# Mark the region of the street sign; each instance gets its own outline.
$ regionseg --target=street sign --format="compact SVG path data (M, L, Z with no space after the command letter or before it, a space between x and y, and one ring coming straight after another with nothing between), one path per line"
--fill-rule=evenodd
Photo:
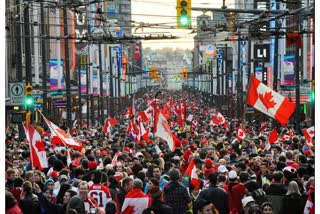
M270 45L268 44L255 44L254 47L254 59L256 60L260 60L264 62L269 62L270 60Z
M14 105L23 105L24 103L24 84L22 83L10 83L9 85L9 89L11 100L11 104Z

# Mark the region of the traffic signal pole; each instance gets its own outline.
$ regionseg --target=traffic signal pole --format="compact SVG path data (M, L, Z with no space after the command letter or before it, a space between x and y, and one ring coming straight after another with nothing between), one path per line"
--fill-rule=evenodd
M25 42L24 46L25 50L25 65L26 81L26 85L31 86L31 95L32 93L32 69L31 62L32 64L30 37L30 27L29 22L30 24L29 15L29 0L25 0L24 3L24 24ZM27 123L31 123L32 121L32 114L29 108L31 108L27 105L25 105L27 111L26 116L26 121Z
M66 89L67 107L67 124L66 124L68 128L72 128L71 108L71 91L70 76L69 57L69 48L68 41L69 43L68 36L68 23L67 12L67 8L68 7L64 6L63 10L64 24L64 30L65 44L64 42L65 50L65 64L66 82ZM64 0L65 6L66 4L67 6L68 2L67 0Z

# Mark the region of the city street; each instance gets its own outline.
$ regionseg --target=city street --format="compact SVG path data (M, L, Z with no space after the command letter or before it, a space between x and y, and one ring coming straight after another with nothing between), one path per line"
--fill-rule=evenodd
M233 214L248 213L279 214L315 214L315 157L316 149L315 90L315 1L286 1L266 0L244 1L219 0L212 2L205 0L118 0L51 0L47 1L25 0L5 0L5 137L4 156L6 213L56 213L142 214L149 213L214 214L218 213Z

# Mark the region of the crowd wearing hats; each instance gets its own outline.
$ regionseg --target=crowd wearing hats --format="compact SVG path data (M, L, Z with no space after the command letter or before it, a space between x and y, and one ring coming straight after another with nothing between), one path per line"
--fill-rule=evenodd
M107 214L133 213L138 214L145 213L206 214L253 213L276 214L293 213L314 213L314 142L306 139L303 130L311 126L310 121L303 122L299 128L289 125L285 127L273 126L272 121L243 121L233 118L224 117L222 122L218 124L212 123L212 118L218 111L208 106L200 96L182 91L168 91L162 90L160 94L152 90L135 100L128 111L120 114L113 118L117 123L106 130L103 125L89 128L76 125L66 132L82 145L82 151L66 146L56 145L49 130L44 126L41 134L44 145L40 148L47 152L48 168L35 168L31 160L28 140L16 138L17 130L9 126L6 135L6 213L42 214L47 213L75 213L88 214L92 213ZM172 138L171 144L155 130L156 110L160 111L165 119L163 128ZM279 135L276 141L272 143L268 140L270 133L275 128ZM246 138L238 138L239 129L245 130ZM140 119L150 113L151 117L146 120ZM138 131L143 125L147 134ZM136 128L131 124L141 124ZM145 111L151 107L155 110Z

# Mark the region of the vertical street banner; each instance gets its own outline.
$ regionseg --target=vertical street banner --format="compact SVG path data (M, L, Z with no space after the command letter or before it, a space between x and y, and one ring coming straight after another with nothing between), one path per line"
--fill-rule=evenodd
M99 95L99 84L98 75L96 74L92 74L92 87L93 91L92 91L93 93L91 94L95 95Z
M136 42L135 45L134 59L136 63L137 67L142 68L143 64L142 66L142 60L143 52L142 54L142 49L141 45L142 46L141 42Z
M80 72L81 90L81 94L87 94L87 90L86 75L87 71L86 70L82 70L81 68Z
M110 94L107 94L107 84L108 86L107 75L105 74L103 74L103 96L107 96Z
M283 76L283 86L287 87L289 86L293 87L295 84L295 77L294 70L295 60L295 56L293 55L285 55L284 58Z
M50 81L50 90L54 90L52 91L59 90L64 90L65 88L65 83L64 74L63 70L64 70L63 60L60 60L60 68L59 70L58 64L58 60L56 59L50 59L49 62Z

